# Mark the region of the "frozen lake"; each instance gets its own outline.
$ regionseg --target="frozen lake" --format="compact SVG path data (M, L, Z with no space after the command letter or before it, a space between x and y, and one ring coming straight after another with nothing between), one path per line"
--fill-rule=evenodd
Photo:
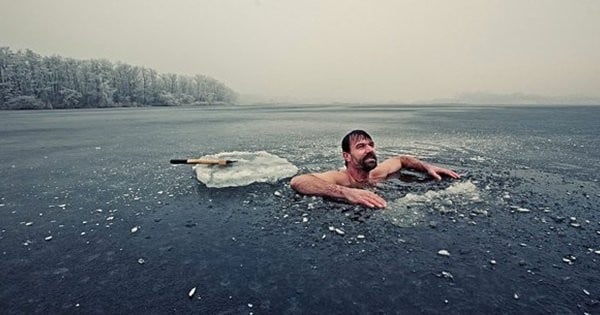
M594 314L600 312L600 168L600 107L325 106L285 106L157 108L0 112L0 246L2 282L0 300L3 313L191 313L200 314L403 313L453 313ZM190 166L168 164L170 159L196 157L224 152L267 152L290 161L301 173L342 168L340 140L349 129L364 129L374 137L379 159L408 153L463 174L461 180L434 182L411 172L373 189L388 201L388 209L373 210L325 199L299 196L289 188L289 177L274 183L257 183L241 187L209 188L196 180ZM193 297L187 297L190 289L197 288ZM330 228L345 231L342 236Z

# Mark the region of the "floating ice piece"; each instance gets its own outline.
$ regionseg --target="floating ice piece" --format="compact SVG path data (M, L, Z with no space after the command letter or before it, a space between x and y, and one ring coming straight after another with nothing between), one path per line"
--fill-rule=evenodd
M145 261L143 258L139 258L138 261L138 263L142 265L143 263L144 265Z
M285 159L269 153L265 151L251 152L244 152L237 151L233 152L225 152L214 155L210 155L201 157L205 159L225 159L236 160L237 162L229 166L207 165L198 164L194 166L194 169L197 179L208 187L217 188L243 186L258 182L265 182L274 183L283 178L291 177L298 172L298 168Z
M193 297L196 291L196 287L193 287L188 293L188 297L191 298Z
M441 274L441 276L447 279L454 280L454 279L453 275L449 272L445 271L442 271Z
M486 161L486 159L485 158L478 155L477 156L469 158L469 159L473 161L480 162Z
M358 234L356 238L359 239L365 239L365 236L363 234L359 234L359 236Z
M526 208L519 207L515 210L518 212L526 213L531 212L531 210Z
M589 297L590 293L590 292L585 289L583 289L584 294L588 295Z
M30 226L34 223L32 222L29 222L25 223L25 226Z
M53 237L52 236L48 236L44 238L46 239L44 240L49 241L53 239Z
M136 227L131 228L131 233L136 233L138 231L139 227L138 226L134 226Z
M453 204L452 200L448 199L443 199L442 201L441 199L441 204L447 206L452 206Z
M310 220L306 217L303 217L302 222L305 223L309 221Z
M447 250L443 249L441 251L440 249L437 253L437 254L442 256L449 257L450 255L450 254Z
M570 265L574 264L573 263L571 259L564 257L563 256L562 261Z
M337 234L341 235L345 235L345 232L342 230L338 228L335 228L334 230Z
M600 254L600 250L595 250L594 253L598 254L599 256Z
M437 209L441 212L448 211L456 211L458 208L482 201L478 188L470 181L454 183L450 186L443 190L430 190L422 194L409 193L402 197L388 203L388 207L376 215L381 215L385 217L397 226L406 227L413 226L420 222L424 219L425 213L432 205L439 205Z

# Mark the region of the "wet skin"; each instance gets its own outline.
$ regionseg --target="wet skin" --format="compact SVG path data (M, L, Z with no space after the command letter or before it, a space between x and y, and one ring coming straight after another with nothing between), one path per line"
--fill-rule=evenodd
M442 176L446 176L455 179L461 178L456 172L429 164L410 156L399 156L387 159L378 165L376 154L375 145L372 139L364 137L352 137L350 141L350 151L341 153L347 165L345 170L333 171L300 175L293 178L291 182L292 188L301 194L325 196L342 199L354 204L358 204L373 208L385 208L388 204L382 197L371 191L363 189L389 178L403 168L410 168L425 172L436 180L441 180Z

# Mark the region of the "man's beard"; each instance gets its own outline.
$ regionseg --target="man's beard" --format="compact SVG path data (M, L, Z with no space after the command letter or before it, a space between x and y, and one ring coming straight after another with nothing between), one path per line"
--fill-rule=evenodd
M376 153L369 153L362 159L360 163L361 169L368 172L375 168L377 165L377 158L375 154ZM369 160L369 159L373 159L374 160Z

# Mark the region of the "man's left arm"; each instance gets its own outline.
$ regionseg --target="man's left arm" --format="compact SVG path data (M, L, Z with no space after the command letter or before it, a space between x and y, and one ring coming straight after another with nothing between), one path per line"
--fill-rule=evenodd
M441 180L441 176L447 176L456 179L460 178L460 175L453 171L448 169L442 168L420 160L414 157L406 155L398 156L401 162L403 167L409 168L425 172L432 176L436 180Z
M383 162L371 172L370 177L376 181L383 179L403 168L409 168L428 173L431 176L436 180L441 180L441 176L447 176L456 179L460 178L460 175L453 171L448 169L442 168L420 160L412 156L406 155L401 155L387 160Z

